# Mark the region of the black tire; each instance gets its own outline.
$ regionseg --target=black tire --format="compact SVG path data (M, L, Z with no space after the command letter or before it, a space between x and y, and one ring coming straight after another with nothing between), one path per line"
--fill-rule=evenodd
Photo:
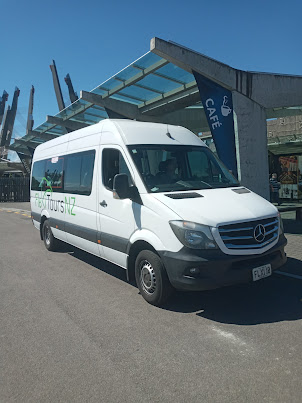
M54 237L52 232L51 227L48 220L45 220L43 224L42 230L42 234L44 243L45 246L48 251L55 251L59 249L59 241Z
M165 303L171 294L173 289L170 283L166 272L160 257L155 253L149 250L143 250L137 256L135 264L135 276L137 285L141 294L146 301L155 306L160 306Z

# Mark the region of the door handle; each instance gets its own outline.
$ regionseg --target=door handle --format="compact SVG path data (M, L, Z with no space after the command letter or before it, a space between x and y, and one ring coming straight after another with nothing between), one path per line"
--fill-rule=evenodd
M107 207L107 204L105 200L104 199L101 203L100 201L100 205L103 207Z

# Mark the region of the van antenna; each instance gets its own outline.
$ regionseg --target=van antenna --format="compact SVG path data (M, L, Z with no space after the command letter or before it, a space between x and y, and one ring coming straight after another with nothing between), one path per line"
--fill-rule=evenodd
M169 131L168 124L167 125L167 131L166 135L170 138L173 139Z

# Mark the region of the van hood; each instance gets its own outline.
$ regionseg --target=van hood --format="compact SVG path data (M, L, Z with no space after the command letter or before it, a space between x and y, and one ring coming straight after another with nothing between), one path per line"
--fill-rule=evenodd
M265 199L243 187L235 187L233 188L224 188L199 190L180 192L154 193L152 196L175 212L179 216L184 220L215 227L232 223L248 221L276 216L278 209ZM175 199L170 197L181 194L185 197ZM195 197L186 197L191 195L195 193Z

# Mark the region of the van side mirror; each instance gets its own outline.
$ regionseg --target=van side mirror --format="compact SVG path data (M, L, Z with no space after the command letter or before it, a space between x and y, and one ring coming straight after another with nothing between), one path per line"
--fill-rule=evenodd
M125 199L130 198L130 189L127 175L122 173L123 174L118 174L114 176L113 183L113 197L116 199Z

